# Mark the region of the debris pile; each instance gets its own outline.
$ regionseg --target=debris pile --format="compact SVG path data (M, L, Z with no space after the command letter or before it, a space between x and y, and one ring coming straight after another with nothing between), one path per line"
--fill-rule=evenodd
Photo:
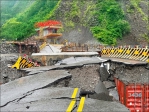
M11 45L13 44L9 44L5 42L0 42L0 50L1 48L0 53L3 54L16 53L18 53L18 47L16 46Z
M146 67L146 65L142 66L131 66L127 65L129 66L117 66L115 70L115 74L114 76L119 79L123 81L125 84L132 83L145 84L149 84L149 71Z

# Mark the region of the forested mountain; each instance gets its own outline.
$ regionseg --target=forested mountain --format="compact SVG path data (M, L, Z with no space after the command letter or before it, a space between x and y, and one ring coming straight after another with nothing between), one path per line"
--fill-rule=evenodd
M102 43L110 45L115 45L118 43L125 44L130 43L130 40L134 40L135 44L139 44L140 40L142 41L149 42L148 31L148 26L149 27L148 23L148 19L146 15L147 9L143 8L148 4L147 0L90 0L15 0L9 1L11 0L5 1L5 0L1 2L1 23L3 24L1 27L1 33L0 38L5 38L8 40L21 40L35 34L34 25L36 22L43 21L51 19L58 20L62 22L63 26L62 32L63 32L65 38L69 40L69 37L76 38L76 39L81 37L77 36L84 32L84 28L87 28L91 31L86 31L91 32L92 36ZM89 34L83 34L83 40ZM140 26L136 26L135 22L139 22ZM136 15L135 19L140 21L132 21L134 18ZM71 35L75 30L75 36ZM140 29L138 31L133 29ZM122 41L124 37L124 42Z
M1 24L4 24L6 21L7 20L15 16L20 13L22 13L29 7L33 4L35 0L10 0L12 1L8 0L1 0L1 5L0 3L1 7Z
M51 13L51 12L57 4L58 2L58 0L34 0L36 1L28 0L13 0L15 1L11 1L3 2L1 5L6 5L8 9L8 14L11 14L10 15L10 19L6 18L7 19L3 18L2 17L2 21L7 21L2 25L1 30L1 38L6 38L8 40L20 40L28 37L34 34L34 24L39 21L43 21L48 20ZM15 3L20 5L16 5L18 7L13 9L8 8L10 5L12 8L15 7ZM6 13L7 15L7 13L3 8L2 12L3 14ZM24 9L24 10L22 9L23 7ZM18 10L21 9L20 11ZM12 14L15 13L14 15ZM4 7L6 6L2 6ZM17 13L16 11L17 9Z

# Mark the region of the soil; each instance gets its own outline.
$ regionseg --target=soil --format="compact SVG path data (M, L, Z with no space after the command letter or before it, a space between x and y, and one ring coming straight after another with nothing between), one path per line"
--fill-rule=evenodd
M147 68L146 70L146 65L142 66L136 65L137 66L133 66L127 65L128 66L116 64L111 64L111 69L114 68L115 68L114 70L115 72L114 77L115 77L121 80L126 84L132 83L145 84L149 84L149 71Z
M76 43L87 44L94 44L94 45L98 44L98 45L101 43L97 41L93 36L90 30L89 29L89 28L83 26L79 26L77 27L72 30L68 32L64 32L61 39L63 40L67 39L65 40L68 40L68 42Z
M141 0L137 8L138 8L138 9L135 8L134 9L132 5L131 4L131 0L119 0L119 4L120 3L123 10L124 11L126 20L129 22L131 29L129 34L124 36L122 40L118 40L118 45L124 44L125 45L132 45L136 44L143 45L149 45L149 41L148 43L146 39L145 39L143 35L147 35L147 38L149 38L149 33L147 32L149 32L148 28L149 24L148 25L148 20L144 20L144 17L148 18L149 13L148 8L148 0ZM139 12L138 10L139 8L143 12ZM130 10L131 7L132 12L129 12Z
M100 65L98 63L97 65L95 64L93 65L84 66L80 68L71 69L67 69L70 73L71 75L72 73L72 80L71 78L69 86L72 87L78 87L82 89L82 90L89 91L96 91L94 90L95 88L95 84L96 86L99 80L100 80L99 75L99 69Z

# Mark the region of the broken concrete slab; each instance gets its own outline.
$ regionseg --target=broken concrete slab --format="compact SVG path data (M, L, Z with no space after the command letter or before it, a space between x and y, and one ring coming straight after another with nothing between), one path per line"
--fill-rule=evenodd
M114 82L108 81L103 81L103 83L107 89L110 88L114 88L116 86Z
M96 94L98 93L93 93L95 94L91 94L87 95L89 96L89 98L100 100L109 101L113 101L113 97L108 95L109 94L101 93Z
M103 83L102 81L101 83L100 79L98 83L95 87L95 91L97 94L102 93L109 94L108 90L107 89Z
M98 57L72 57L64 59L56 64L54 65L61 65L61 63L64 63L68 65L69 63L69 65L74 64L80 64L78 63L85 65L83 64L87 64L100 63L108 61L103 59L102 59Z
M101 81L105 81L109 79L108 78L110 75L105 67L103 63L102 63L99 70L100 75L100 79Z
M76 63L76 61L74 57L71 57L64 59L54 65L62 65L60 64L65 63L67 66L67 64L71 64Z
M117 91L114 87L113 89L109 89L109 95L112 96L113 96L113 100L115 100L119 101L119 96Z
M7 61L5 60L10 61L14 61L15 62L17 60L18 56L18 54L1 54L0 57L1 57L1 61Z
M55 82L64 78L66 78L71 77L71 73L70 75L67 71L63 70L57 70L53 71L49 71L42 73L37 74L35 75L24 77L21 78L8 83L4 84L0 86L1 88L1 106L2 106L8 103L9 102L21 97L24 94L30 91L41 88L48 86Z
M35 74L39 71L46 71L56 69L70 68L81 67L84 65L95 64L99 64L103 62L107 62L109 60L103 60L98 57L94 57L88 58L90 57L86 57L84 58L87 59L91 59L89 60L78 62L79 61L74 61L75 58L73 57L65 59L67 60L67 61L66 65L59 65L60 63L56 65L51 66L37 67L28 68L20 69L26 72L32 72L27 75L30 75ZM76 57L78 58L76 59L80 59L79 60L85 57ZM73 64L71 61L69 60L73 60Z
M89 98L86 98L85 100L84 109L83 107L83 112L93 112L93 111L97 112L95 111L100 112L98 111L103 112L130 112L128 108L121 104L117 102L105 101L101 100L97 100Z
M111 60L113 62L119 63L127 65L147 65L147 62L137 60L125 59L119 58L105 57L100 57L103 59L107 60Z
M10 104L2 108L0 108L4 111L35 111L66 111L72 99L71 100L72 93L73 95L74 88L68 88L64 87L60 88L56 88L50 87L51 88L40 89L35 91L30 95L29 95L17 102L10 103ZM78 90L76 97L76 98L79 97L79 91L81 90Z
M32 71L27 74L27 75L31 75L44 72L45 71Z

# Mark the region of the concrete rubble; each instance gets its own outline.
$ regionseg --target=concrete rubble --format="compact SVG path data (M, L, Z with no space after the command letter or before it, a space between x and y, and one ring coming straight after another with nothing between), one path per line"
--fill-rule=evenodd
M105 67L103 63L102 63L99 70L100 74L100 80L102 81L106 81L110 75L108 72L108 71Z

